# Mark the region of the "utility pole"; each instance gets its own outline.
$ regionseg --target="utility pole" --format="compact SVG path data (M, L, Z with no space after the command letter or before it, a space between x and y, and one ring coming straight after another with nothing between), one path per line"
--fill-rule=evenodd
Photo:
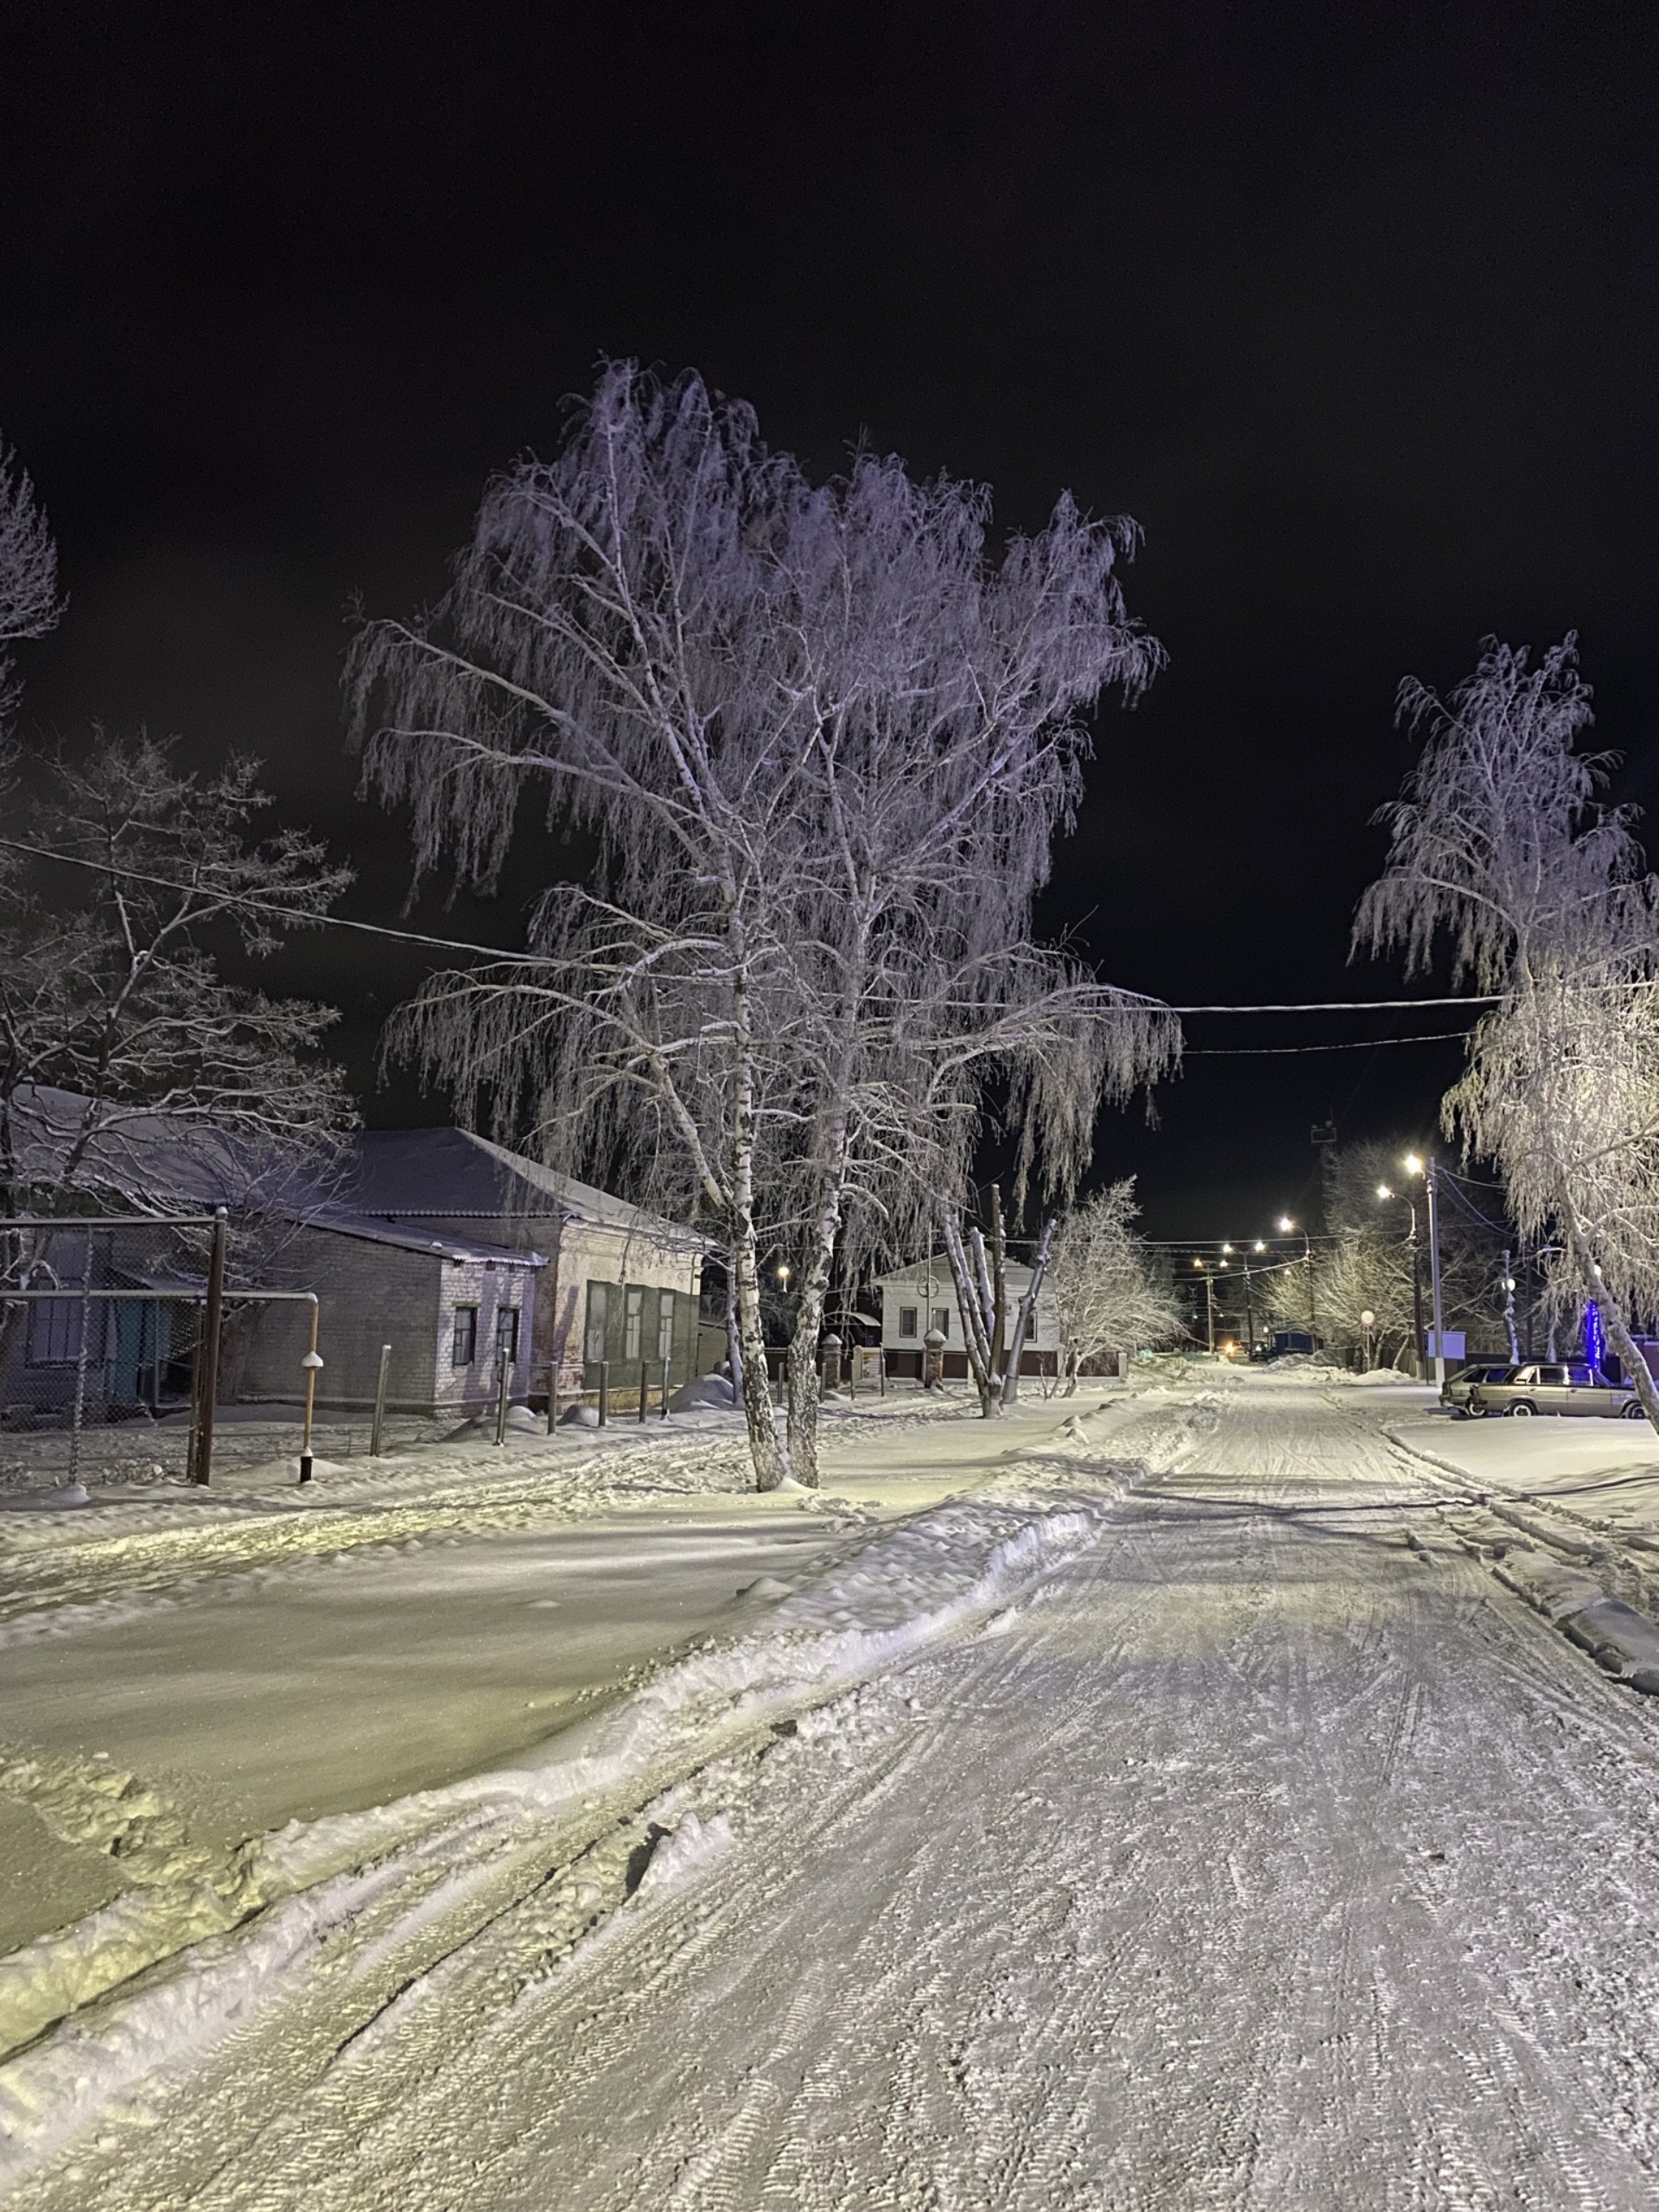
M1435 1382L1442 1387L1446 1380L1441 1267L1437 1183L1437 1162L1430 1156L1425 1168L1430 1250L1432 1300L1435 1355Z
M199 1356L201 1361L196 1453L192 1478L197 1484L208 1485L211 1480L217 1375L220 1347L227 1235L227 1209L221 1207L215 1209L202 1336L204 1339Z
M1204 1276L1206 1296L1207 1343L1209 1354L1213 1357L1216 1347L1215 1339L1215 1319L1213 1293L1213 1276L1206 1267Z

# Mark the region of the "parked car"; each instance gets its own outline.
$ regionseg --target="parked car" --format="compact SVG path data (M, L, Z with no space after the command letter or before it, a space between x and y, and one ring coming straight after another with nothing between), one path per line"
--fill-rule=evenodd
M1603 1374L1586 1366L1534 1363L1505 1370L1503 1379L1482 1382L1471 1392L1471 1410L1477 1414L1524 1417L1548 1414L1643 1418L1641 1405L1629 1385L1613 1383Z
M1471 1414L1471 1395L1477 1387L1485 1382L1501 1382L1512 1376L1516 1370L1512 1364L1487 1364L1475 1363L1446 1378L1440 1389L1440 1402L1451 1408L1461 1416L1467 1417Z

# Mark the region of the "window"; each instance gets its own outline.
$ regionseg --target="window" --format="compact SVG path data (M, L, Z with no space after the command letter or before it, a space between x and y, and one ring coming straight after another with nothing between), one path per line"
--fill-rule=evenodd
M933 1329L940 1335L948 1338L950 1334L950 1313L949 1308L933 1309L932 1322Z
M657 1356L659 1361L671 1363L674 1350L675 1313L675 1294L665 1288L659 1293Z
M588 1364L596 1365L606 1358L610 1293L613 1286L599 1281L590 1281L588 1286L587 1319L584 1339L584 1359Z
M497 1310L495 1355L498 1363L504 1355L510 1363L516 1363L518 1356L519 1330L519 1309L515 1306L503 1306Z
M477 1306L456 1306L454 1310L452 1350L452 1365L458 1370L473 1364L476 1356L478 1311Z
M629 1285L625 1291L624 1358L631 1363L642 1357L644 1288Z
M28 1358L30 1365L75 1365L79 1360L80 1300L69 1298L37 1300L31 1304ZM92 1350L92 1337L89 1330L89 1357Z
M899 1307L898 1320L898 1333L901 1338L914 1338L918 1334L918 1309L913 1306Z

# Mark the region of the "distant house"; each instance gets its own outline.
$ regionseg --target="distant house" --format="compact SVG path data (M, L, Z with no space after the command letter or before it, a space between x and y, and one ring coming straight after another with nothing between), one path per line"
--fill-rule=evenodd
M944 1370L947 1379L965 1379L969 1373L964 1331L948 1259L941 1253L877 1278L882 1311L882 1351L888 1374L894 1376L921 1376L925 1336L934 1329L944 1337ZM1056 1374L1058 1369L1060 1338L1058 1311L1052 1292L1046 1287L1039 1294L1020 1366L1022 1375ZM1006 1271L1011 1337L1016 1306L1032 1282L1032 1268L1009 1261Z

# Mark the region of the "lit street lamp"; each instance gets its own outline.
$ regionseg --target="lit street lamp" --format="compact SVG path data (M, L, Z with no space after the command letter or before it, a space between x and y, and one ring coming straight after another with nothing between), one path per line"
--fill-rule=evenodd
M1421 1274L1416 1211L1414 1199L1408 1194L1395 1192L1386 1183L1376 1185L1377 1199L1405 1204L1408 1211L1410 1224L1408 1236L1411 1265L1415 1355L1420 1375L1427 1355L1423 1331Z
M1437 1164L1432 1155L1425 1159L1413 1153L1407 1155L1403 1162L1408 1174L1423 1176L1425 1180L1429 1241L1435 1382L1442 1387L1446 1379L1441 1266L1439 1231Z
M1298 1231L1295 1223L1287 1216L1281 1216L1278 1224L1279 1233L1287 1237L1300 1232L1303 1238L1308 1300L1310 1336L1317 1338L1317 1319L1314 1279L1311 1255L1311 1239L1305 1229Z

